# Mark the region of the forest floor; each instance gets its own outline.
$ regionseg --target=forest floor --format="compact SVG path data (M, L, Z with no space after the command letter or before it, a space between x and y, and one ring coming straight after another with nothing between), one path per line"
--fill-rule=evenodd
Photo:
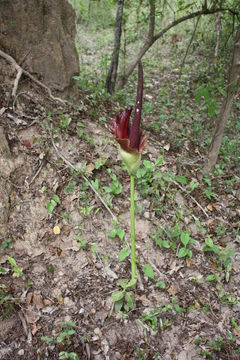
M235 150L231 153L226 143L220 158L221 167L212 175L200 180L198 174L207 149L203 145L206 134L206 119L191 106L178 100L175 87L168 88L177 78L171 64L166 61L161 67L148 73L144 96L145 108L144 125L149 141L143 152L143 162L136 179L136 242L139 280L136 289L125 290L121 311L115 312L112 294L117 290L121 291L121 279L130 279L130 262L127 256L130 236L129 203L129 177L121 162L116 144L108 128L120 105L109 100L99 101L103 94L86 91L73 107L54 104L35 88L24 97L19 97L14 108L7 108L0 121L6 132L15 168L8 180L11 188L7 238L2 240L0 261L1 269L0 305L1 309L0 332L0 359L91 359L98 360L157 359L161 360L240 359L240 243L239 228L240 206L239 179L240 173ZM189 79L181 91L194 103ZM235 128L230 126L228 142L234 147ZM1 99L0 107L5 105L7 97L7 93Z

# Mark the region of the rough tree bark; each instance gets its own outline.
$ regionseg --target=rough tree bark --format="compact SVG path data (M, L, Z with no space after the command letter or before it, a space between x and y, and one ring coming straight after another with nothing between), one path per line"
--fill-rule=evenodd
M107 90L111 95L114 91L116 82L118 65L119 59L119 54L121 41L122 27L122 20L123 12L124 0L118 0L116 19L115 35L114 46L110 67L107 77L106 82L106 88Z
M204 7L202 9L187 15L173 21L162 30L158 33L154 35L154 25L153 20L155 20L155 9L153 14L150 13L154 8L154 0L149 0L150 7L150 11L149 30L147 39L137 55L134 60L130 63L125 72L118 80L116 86L117 89L123 88L132 72L133 72L137 64L141 59L144 55L154 43L172 28L183 22L193 18L198 17L204 15L208 15L224 11L230 11L231 13L235 13L231 9L225 8L217 8L213 7L209 9ZM149 36L150 32L150 29L153 29L152 36Z
M78 57L75 46L75 14L70 4L65 0L10 0L2 0L0 3L0 49L14 58L24 69L33 74L40 80L53 89L63 93L63 95L69 95L73 93L75 88L73 76L79 73L79 64Z
M234 47L233 54L232 62L230 67L228 84L227 87L227 95L224 101L219 115L217 119L215 128L208 154L202 173L205 174L210 172L216 164L222 141L224 129L226 125L232 106L233 99L238 89L239 82L240 56L240 25L238 29Z

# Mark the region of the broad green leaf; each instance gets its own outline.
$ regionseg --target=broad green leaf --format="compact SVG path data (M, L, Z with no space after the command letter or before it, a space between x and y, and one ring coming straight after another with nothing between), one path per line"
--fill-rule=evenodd
M46 207L49 213L52 213L56 205L56 202L53 200L49 200L49 198L46 202Z
M211 248L212 248L214 244L212 239L209 237L208 236L205 240L205 244Z
M124 261L130 254L130 250L126 248L122 248L124 249L121 249L120 254L120 258L119 256L120 261Z
M115 302L114 303L114 308L116 313L120 312L121 309L123 304L123 299L120 300Z
M185 232L182 232L180 237L181 241L185 247L186 247L190 240L190 236L189 233Z
M112 298L113 302L117 302L123 299L124 297L124 292L122 291L116 291L112 294Z
M68 194L74 192L75 188L77 182L74 180L73 179L65 189L65 192Z
M149 278L153 280L154 280L154 272L152 266L149 264L145 264L143 267L144 274Z
M162 245L164 248L169 249L171 246L171 242L168 240L163 240Z
M144 160L143 163L145 168L149 170L152 170L153 166L153 164L148 160Z
M8 260L11 266L15 268L17 267L17 265L15 259L10 256L8 256Z
M123 289L125 290L127 286L129 280L127 279L120 279L119 278L118 283L122 288Z
M126 292L125 297L125 299L129 308L129 309L133 309L134 305L134 300L132 298L130 293L128 292Z
M59 196L56 194L54 194L52 198L52 200L53 200L58 204L62 203L61 202Z
M126 288L134 288L136 284L137 280L136 279L132 279L127 283Z
M178 176L178 174L175 178L177 182L178 182L183 185L187 185L188 181L186 177L184 176Z
M218 280L220 280L218 275L214 274L211 274L206 277L206 282L220 281Z
M156 160L155 162L155 166L158 166L162 165L163 161L163 156L159 156Z
M185 247L183 247L181 248L180 249L178 253L178 258L182 258L188 255L188 250L190 250Z

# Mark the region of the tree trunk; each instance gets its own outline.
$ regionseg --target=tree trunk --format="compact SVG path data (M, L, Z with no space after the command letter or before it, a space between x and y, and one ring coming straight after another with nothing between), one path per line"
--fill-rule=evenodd
M217 15L217 38L215 50L215 65L216 67L218 55L220 46L221 32L221 14L220 11Z
M124 0L118 0L116 19L115 38L114 43L114 47L109 71L107 76L106 83L106 88L107 90L111 95L114 91L116 82L118 66L119 58L120 45L121 41L122 27L122 20L123 12Z
M14 0L8 1L4 0L0 2L0 49L11 56L26 70L35 76L49 87L62 93L64 97L72 94L76 91L76 86L72 76L79 74L79 64L78 57L75 46L75 35L76 31L75 22L75 14L70 4L65 0Z
M237 34L233 52L233 56L229 74L229 79L227 87L227 95L224 101L219 115L217 119L215 128L207 159L206 159L204 167L202 173L205 174L210 172L216 164L222 141L224 129L228 119L232 106L233 99L236 92L238 88L238 83L240 63L240 25L237 32Z
M130 76L138 62L139 62L148 49L150 48L154 41L153 38L154 38L155 22L155 0L149 0L150 13L149 20L149 27L147 39L144 45L137 56L135 60L129 65L124 74L119 80L117 84L117 89L121 88L125 85L127 81L129 76Z

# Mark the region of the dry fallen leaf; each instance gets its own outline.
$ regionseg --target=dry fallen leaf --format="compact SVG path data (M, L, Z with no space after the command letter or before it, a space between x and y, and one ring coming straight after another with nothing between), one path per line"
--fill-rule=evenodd
M28 324L33 324L37 322L40 318L40 316L37 311L33 310L30 308L31 309L27 309L25 313L24 313L26 320Z
M86 175L91 175L94 169L95 169L95 165L92 163L91 163L87 165L85 171Z
M213 205L212 204L208 204L207 207L208 210L212 212L213 210Z
M42 298L40 294L34 293L33 296L33 302L36 307L38 310L44 307L44 305L42 301Z
M25 304L28 305L29 305L32 299L33 293L31 292L29 292L26 297L26 299Z
M34 336L41 328L41 326L40 325L36 325L35 322L32 326L32 335Z
M72 247L70 248L74 251L78 252L79 250L79 246L77 240L73 240L72 243Z
M178 289L176 285L174 285L174 284L170 286L167 290L167 291L169 294L170 295L174 296L178 293Z
M64 304L64 300L61 293L60 295L59 293L58 298L58 302L60 305Z
M43 302L44 306L51 306L53 303L51 300L47 299L43 299Z
M59 235L61 231L59 226L57 224L55 227L54 225L53 232L55 235Z

